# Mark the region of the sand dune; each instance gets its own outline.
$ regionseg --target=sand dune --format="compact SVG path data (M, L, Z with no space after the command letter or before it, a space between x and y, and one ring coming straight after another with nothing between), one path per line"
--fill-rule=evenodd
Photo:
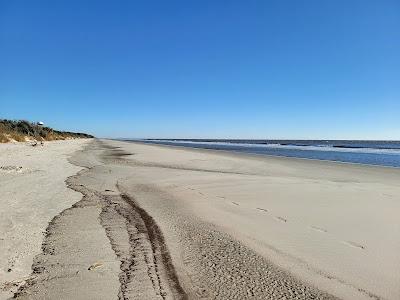
M399 281L400 222L397 213L400 207L400 170L387 168L283 158L253 156L212 151L103 140L95 140L69 158L70 162L83 169L69 165L76 175L68 178L69 193L80 196L72 199L63 211L54 209L55 217L48 227L42 251L33 262L34 272L28 281L16 294L16 298L101 299L119 298L130 299L243 299L247 298L270 299L400 299ZM0 180L26 171L6 168L0 171ZM61 205L65 205L65 196L59 194ZM5 244L9 247L17 245L8 239ZM8 191L18 190L17 186L9 185ZM35 197L23 195L35 203ZM9 225L1 224L2 232Z

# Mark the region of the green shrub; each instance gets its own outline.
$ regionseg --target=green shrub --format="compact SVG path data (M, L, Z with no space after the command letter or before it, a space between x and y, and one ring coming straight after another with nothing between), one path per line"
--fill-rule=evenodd
M52 128L40 126L35 123L30 122L25 120L12 120L0 119L0 142L6 142L9 140L7 136L17 141L24 141L28 138L33 138L37 140L63 140L69 138L93 138L93 136L88 134L80 133L66 132L54 130Z

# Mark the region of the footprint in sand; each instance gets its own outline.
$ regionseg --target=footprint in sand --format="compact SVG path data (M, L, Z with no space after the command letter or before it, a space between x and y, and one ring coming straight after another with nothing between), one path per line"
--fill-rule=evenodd
M230 202L233 204L237 206L239 206L239 204L235 202Z
M349 241L343 241L341 242L349 246L360 249L364 250L366 248L365 246L355 242Z
M311 230L312 229L319 232L327 233L327 230L323 228L311 225L310 228L311 226Z
M282 217L278 216L277 215L276 219L282 222L285 222L286 224L287 221L288 220Z
M99 267L103 266L103 264L99 262L97 262L95 263L90 266L89 266L88 270L91 271L89 270L93 270Z
M264 212L268 212L268 210L263 208L259 208L257 207L256 209Z
M192 191L196 191L196 189L192 188L189 187L188 189ZM202 193L203 192L198 191L197 190L198 194L199 194L203 196L205 195Z

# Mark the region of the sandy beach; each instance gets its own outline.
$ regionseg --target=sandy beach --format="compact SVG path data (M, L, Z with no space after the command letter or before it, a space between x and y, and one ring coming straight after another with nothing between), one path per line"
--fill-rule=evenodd
M326 299L400 299L400 263L400 200L400 169L298 159L261 156L106 140L75 140L48 143L42 148L8 144L0 145L0 230L1 268L0 273L1 299L14 296L18 299Z
M31 147L28 143L0 144L0 254L0 299L7 299L29 278L32 272L31 268L34 257L40 253L45 232L52 218L80 200L82 195L68 188L65 183L66 178L77 173L82 168L68 163L68 158L76 151L89 141L85 140L71 140L69 141L46 142L44 146Z

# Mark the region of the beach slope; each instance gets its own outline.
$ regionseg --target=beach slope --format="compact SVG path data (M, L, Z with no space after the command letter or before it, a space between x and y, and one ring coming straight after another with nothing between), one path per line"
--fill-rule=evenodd
M233 153L105 140L94 140L69 158L71 171L64 188L69 187L68 193L78 195L48 224L41 251L33 261L33 273L14 297L21 299L39 299L48 298L69 299L108 299L117 297L123 299L244 299L398 299L400 276L398 272L400 243L400 223L397 213L400 208L399 169L295 159L237 154ZM10 185L7 192L15 192L19 187ZM58 197L64 202L66 197L59 193ZM9 237L5 245L13 245Z

